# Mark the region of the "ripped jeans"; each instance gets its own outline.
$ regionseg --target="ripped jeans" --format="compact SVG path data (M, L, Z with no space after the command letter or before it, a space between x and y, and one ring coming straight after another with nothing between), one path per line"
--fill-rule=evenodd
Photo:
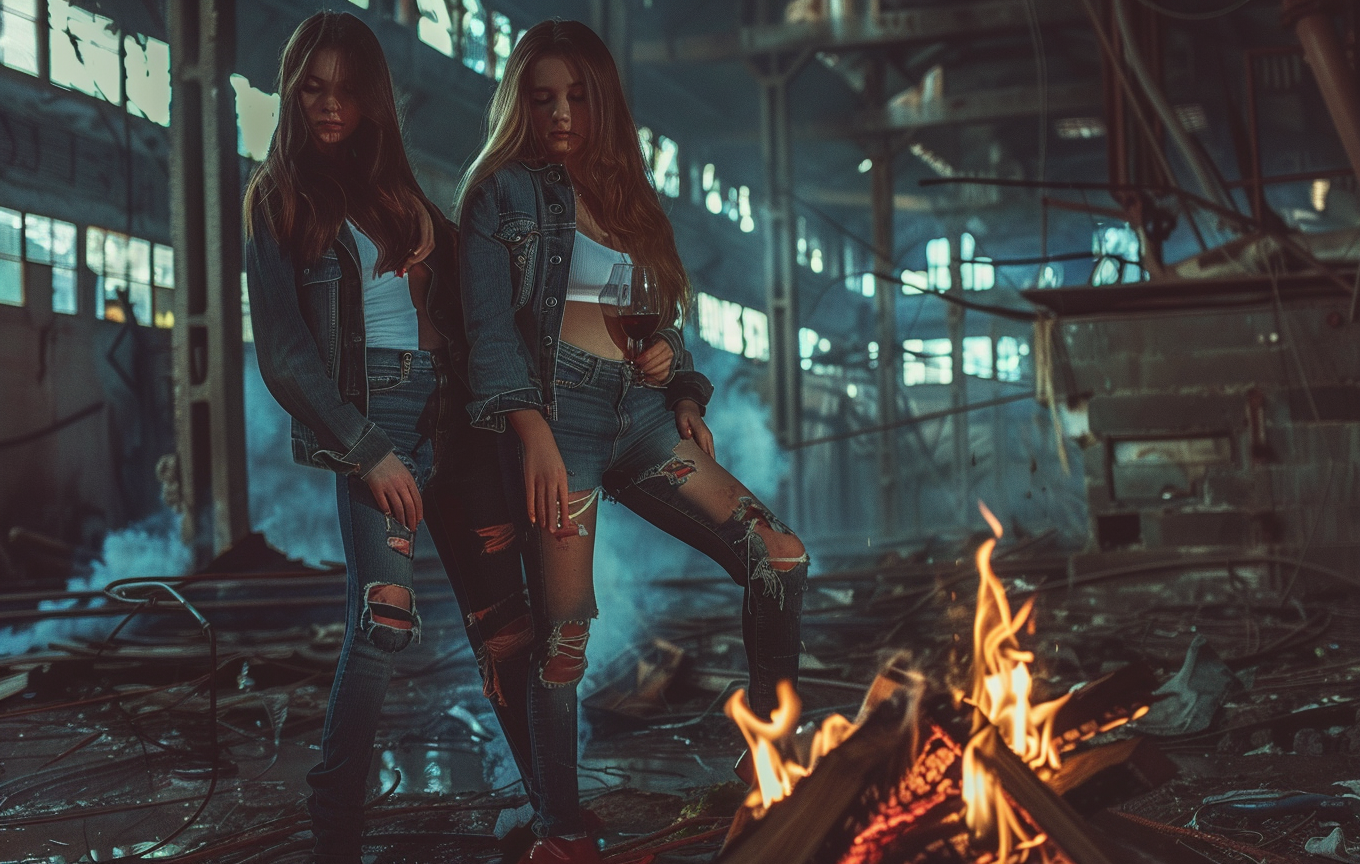
M577 687L586 669L585 650L595 609L592 564L597 493L600 489L663 531L710 556L743 588L742 627L750 678L748 700L758 716L767 717L777 703L776 686L781 679L797 683L802 599L806 584L809 557L795 535L729 473L691 441L682 441L660 391L635 384L629 364L596 356L566 343L560 343L557 368L558 417L548 421L567 470L573 517L584 533L562 539L524 526L527 580L537 636L529 699L535 784L540 797L538 831L547 835L572 835L583 831L577 785ZM639 571L635 578L644 581L654 574Z
M364 795L381 709L393 669L395 654L421 636L413 586L414 533L379 509L366 483L354 474L337 477L338 510L346 560L346 631L330 696L322 741L322 761L306 775L313 794L308 798L318 861L358 862ZM368 417L388 434L398 456L422 490L431 477L435 461L434 434L441 410L451 410L440 399L440 375L429 352L368 348L367 353L369 396Z

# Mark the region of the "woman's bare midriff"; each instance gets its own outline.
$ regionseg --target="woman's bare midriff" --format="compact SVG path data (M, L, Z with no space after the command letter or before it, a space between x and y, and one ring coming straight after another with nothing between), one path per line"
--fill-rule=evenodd
M597 303L569 301L564 304L563 322L561 333L561 340L583 350L601 357L614 360L624 360L624 353L615 343L611 337L605 321L602 305Z

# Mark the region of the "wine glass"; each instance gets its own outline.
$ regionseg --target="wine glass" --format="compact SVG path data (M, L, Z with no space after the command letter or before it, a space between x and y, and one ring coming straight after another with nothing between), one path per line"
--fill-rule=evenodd
M601 297L611 337L624 353L625 359L631 363L642 353L644 343L657 331L661 323L663 300L654 270L647 266L628 263L613 264L609 280ZM634 368L634 380L641 382L641 371Z

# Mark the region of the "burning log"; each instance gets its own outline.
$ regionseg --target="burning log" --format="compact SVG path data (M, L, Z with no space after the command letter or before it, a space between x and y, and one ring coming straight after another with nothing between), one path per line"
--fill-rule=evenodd
M800 705L791 687L781 687L779 708L768 722L753 717L739 693L728 703L728 712L748 739L758 778L720 856L721 864L929 864L1024 861L1032 850L1041 849L1044 860L1086 864L1113 864L1117 859L1110 847L1046 781L1059 775L1062 751L1146 712L1156 682L1145 668L1129 667L1056 700L1034 703L1028 666L1034 655L1021 649L1015 636L1027 622L1033 600L1014 612L989 564L995 540L988 540L976 553L980 579L974 639L974 683L971 698L936 696L925 706L926 682L900 662L889 663L871 685L855 724L837 716L824 723L809 753L797 759L791 735ZM1140 748L1138 744L1075 760L1066 777L1067 789L1084 788L1116 767L1129 765ZM1154 752L1148 744L1146 781L1160 783ZM1002 528L984 507L982 511L999 539ZM995 851L983 852L975 844L984 837Z

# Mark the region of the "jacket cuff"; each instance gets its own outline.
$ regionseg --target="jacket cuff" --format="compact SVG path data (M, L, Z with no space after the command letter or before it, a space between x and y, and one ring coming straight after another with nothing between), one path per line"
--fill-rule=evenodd
M317 465L340 474L357 474L362 478L372 471L386 456L394 451L394 447L385 432L376 423L369 423L358 442L346 453L323 449L313 453L311 459Z
M686 399L694 401L699 407L702 417L706 412L706 407L713 393L713 385L703 374L693 371L679 371L674 374L671 382L663 392L666 410L673 411L677 403Z
M675 327L667 327L658 331L656 335L667 343L672 351L672 359L667 377L660 382L661 386L667 386L673 381L678 371L685 349L682 335L679 329Z
M509 412L530 409L546 414L546 408L541 394L538 389L530 387L504 392L485 400L470 402L467 407L473 427L496 432L504 432L507 424L504 415Z

